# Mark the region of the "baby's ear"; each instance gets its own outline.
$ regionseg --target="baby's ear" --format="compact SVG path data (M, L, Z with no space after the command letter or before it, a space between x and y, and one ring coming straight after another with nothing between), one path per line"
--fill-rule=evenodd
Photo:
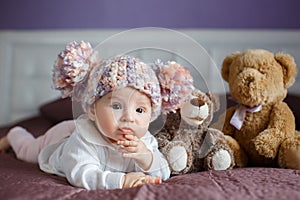
M95 121L96 118L95 113L95 106L96 105L92 106L91 107L88 111L87 113L89 118L91 119L89 120Z
M282 67L284 83L285 88L289 88L295 81L296 76L297 72L297 69L296 64L293 57L291 55L287 54L278 53L275 55L275 59Z
M221 72L223 79L228 82L229 76L229 67L233 61L240 53L241 52L236 52L228 56L223 60Z

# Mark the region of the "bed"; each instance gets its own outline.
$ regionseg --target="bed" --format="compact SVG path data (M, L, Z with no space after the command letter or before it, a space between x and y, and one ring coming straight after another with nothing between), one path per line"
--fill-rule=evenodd
M273 168L238 168L222 171L206 171L172 177L160 185L145 185L137 188L109 190L94 190L90 191L72 186L63 177L47 174L39 170L38 165L24 162L17 160L11 149L8 153L0 155L0 199L108 199L224 199L300 199L300 170ZM56 55L63 48L65 43L71 40L84 40L96 43L119 31L102 31L98 31L14 32L0 32L0 137L4 136L11 127L18 125L25 127L37 137L50 127L61 121L73 118L70 99L59 99L57 94L50 88L51 82L49 74ZM293 54L296 58L296 62L300 64L300 44L299 31L230 31L190 30L185 32L204 45L208 52L219 67L225 55L238 50L243 51L244 49L262 47L275 51L285 51ZM300 131L300 95L299 91L300 79L298 74L296 82L289 92L289 94L285 100L291 108L295 116L297 128ZM206 81L214 83L216 77L220 75L209 72L206 76ZM232 106L233 102L225 96L227 100L227 106ZM136 40L128 40L129 44ZM37 83L40 87L36 88Z
M235 168L230 170L218 171L204 171L196 173L176 176L172 177L160 185L145 185L141 187L128 189L104 190L95 190L91 191L71 186L63 177L47 174L39 170L38 165L24 162L17 160L14 153L10 150L7 154L0 155L0 195L1 199L98 199L195 199L294 199L300 199L300 170L273 168ZM72 105L70 99L58 99L42 105L39 108L39 114L0 129L0 136L4 136L9 128L16 125L20 125L31 131L36 137L53 125L63 120L72 119ZM290 95L284 100L289 104L295 115L298 130L300 123L300 115L299 108L300 96ZM232 105L235 102L228 100L228 105Z

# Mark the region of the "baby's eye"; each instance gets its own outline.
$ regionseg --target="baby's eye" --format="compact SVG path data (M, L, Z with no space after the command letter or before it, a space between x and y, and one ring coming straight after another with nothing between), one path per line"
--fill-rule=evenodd
M142 108L138 108L137 107L136 112L140 113L144 113L146 111Z
M120 103L114 103L110 106L115 110L123 109L122 108L122 107Z

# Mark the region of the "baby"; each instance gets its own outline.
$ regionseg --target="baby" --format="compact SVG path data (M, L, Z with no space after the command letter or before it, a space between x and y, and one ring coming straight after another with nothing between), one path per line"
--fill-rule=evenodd
M130 56L118 56L112 59L100 61L96 58L95 53L89 44L82 42L78 44L74 42L67 45L66 49L61 53L54 67L53 79L55 88L61 91L63 97L71 96L72 100L80 103L84 112L75 121L65 121L53 127L40 137L35 138L23 128L17 127L10 130L6 137L0 139L0 150L5 150L11 146L19 159L31 162L38 162L41 169L46 172L66 177L72 185L89 189L110 189L135 187L145 184L158 184L170 177L170 172L167 161L159 151L156 139L148 130L149 125L162 112L168 112L177 108L190 94L193 88L192 79L188 71L181 66L174 62L158 65L160 69L157 75L151 67ZM175 74L183 77L180 79L171 79Z

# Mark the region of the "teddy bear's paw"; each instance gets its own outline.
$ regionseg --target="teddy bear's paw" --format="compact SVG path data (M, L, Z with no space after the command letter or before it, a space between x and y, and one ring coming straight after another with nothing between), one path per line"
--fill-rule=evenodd
M279 142L280 141L277 141L275 137L271 136L274 134L270 134L271 130L265 130L252 140L254 144L255 148L259 155L263 156L267 158L272 158L273 160L276 156L278 152Z
M179 172L186 168L187 164L187 162L188 156L186 151L184 147L182 146L174 146L174 147L170 149L169 155L169 159L170 165L173 171Z
M172 174L182 174L187 172L190 170L192 163L192 153L190 149L191 148L187 148L186 144L181 141L171 141L164 149L164 154L166 157L170 167Z
M255 141L254 139L254 144L255 148L259 155L263 156L267 158L275 158L277 150L272 148L272 145L266 143L258 139L256 139Z
M204 160L204 168L208 170L224 170L232 168L234 164L233 157L231 153L225 148L219 148L218 150L214 150L210 152L206 158Z
M230 168L232 162L231 157L228 151L224 150L225 149L221 149L214 154L216 155L213 155L211 161L211 165L214 170L225 170L229 168Z

